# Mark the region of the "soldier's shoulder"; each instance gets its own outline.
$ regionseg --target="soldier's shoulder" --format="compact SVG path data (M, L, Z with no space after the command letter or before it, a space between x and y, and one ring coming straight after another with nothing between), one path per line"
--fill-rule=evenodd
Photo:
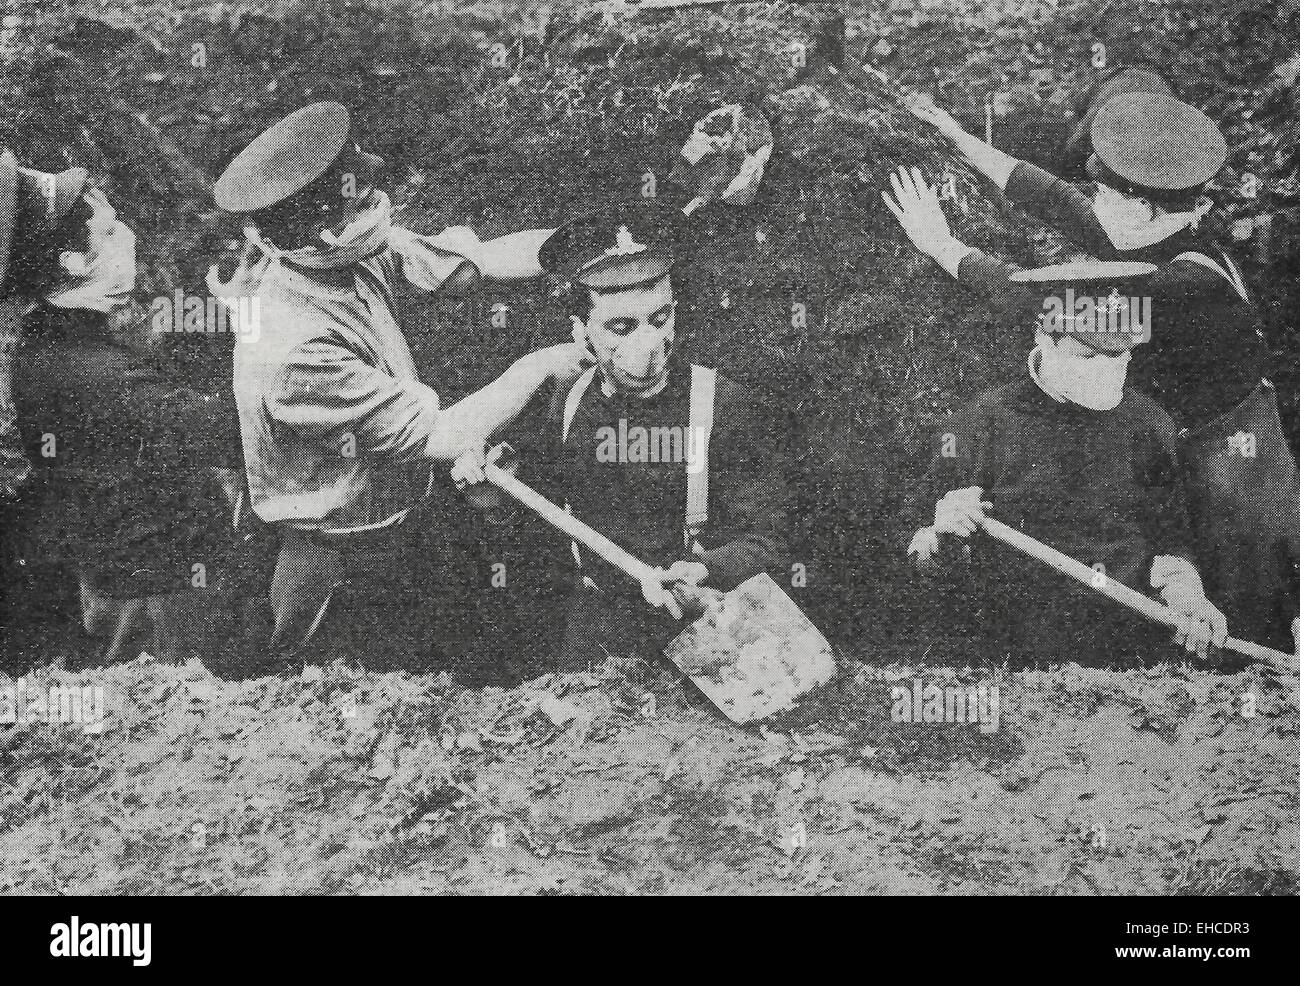
M1176 432L1176 427L1172 418L1164 408L1153 398L1142 391L1126 386L1124 394L1124 405L1130 415L1147 423L1158 431Z
M988 387L978 392L973 399L958 411L957 415L970 418L1001 416L1012 412L1038 389L1031 379L1019 379Z

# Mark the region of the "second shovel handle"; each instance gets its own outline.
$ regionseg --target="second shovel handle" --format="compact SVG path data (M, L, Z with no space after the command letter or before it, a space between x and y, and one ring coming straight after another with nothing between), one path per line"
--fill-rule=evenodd
M1106 576L1097 570L1022 532L994 519L985 517L979 524L992 537L1019 550L1151 619L1175 627L1180 621L1172 610L1147 596Z
M1170 608L1121 583L1114 580L1054 548L999 521L985 517L979 524L989 535L1047 564L1053 568L1087 585L1104 595L1157 622L1176 627L1182 624L1185 618ZM1295 656L1252 642L1230 637L1223 643L1225 649L1290 672L1300 671L1300 660Z
M561 531L637 581L661 581L658 570L637 558L538 493L526 484L494 465L488 464L484 470L486 478L494 485Z

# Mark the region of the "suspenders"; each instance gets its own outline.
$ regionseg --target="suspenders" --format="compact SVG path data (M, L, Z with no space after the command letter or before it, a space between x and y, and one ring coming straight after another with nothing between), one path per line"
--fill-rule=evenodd
M709 474L709 447L714 418L716 371L692 364L689 421L689 434L683 438L682 449L689 459L686 465L686 498L683 527L684 546L689 552L693 549L708 520ZM567 396L563 412L562 441L566 441L581 400L594 379L595 371L593 367L578 379ZM581 568L581 557L576 542L571 545L575 560ZM693 457L688 455L694 442ZM571 509L566 502L566 512Z
M594 367L584 372L575 383L566 398L563 415L562 436L562 442L567 442L567 437L581 399L592 382L596 371Z
M593 367L580 376L570 391L566 398L563 414L562 435L562 443L566 442L571 425L582 397L585 393L594 379L596 368ZM571 540L571 551L576 564L581 570L582 564L578 543ZM584 582L588 584L588 588L594 588L594 583L588 578L584 576ZM566 513L572 513L570 504L566 500L564 507Z
M1222 254L1224 265L1221 265L1205 254L1190 251L1177 255L1174 260L1190 260L1219 274L1233 287L1243 302L1249 303L1249 299L1243 279L1235 265L1226 253Z
M684 451L688 451L691 441L697 441L694 462L688 462L686 498L684 521L684 548L692 552L707 521L709 497L709 446L713 425L716 382L716 370L692 365L689 419L690 431L683 441Z

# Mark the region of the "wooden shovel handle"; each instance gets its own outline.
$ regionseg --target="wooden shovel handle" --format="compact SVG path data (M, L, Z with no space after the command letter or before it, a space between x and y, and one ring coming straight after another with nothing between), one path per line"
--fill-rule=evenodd
M1185 618L1168 607L1133 589L1099 573L1089 566L999 521L986 517L980 522L983 529L992 537L1045 563L1058 571L1079 581L1117 602L1155 621L1174 627L1179 626ZM1295 656L1256 643L1228 637L1223 648L1292 673L1300 670L1300 660Z
M660 576L656 569L637 558L538 493L530 487L495 465L487 464L484 470L486 478L494 485L573 539L638 581L660 581Z

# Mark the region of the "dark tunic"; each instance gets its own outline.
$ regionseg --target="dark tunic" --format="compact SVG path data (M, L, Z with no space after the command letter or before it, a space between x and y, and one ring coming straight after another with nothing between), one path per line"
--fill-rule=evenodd
M531 474L557 502L568 502L574 515L649 564L667 567L677 560L698 560L709 568L708 585L726 592L755 574L768 570L782 584L788 582L787 514L789 493L785 473L789 434L782 415L772 410L770 399L718 375L709 456L709 518L698 540L705 550L698 558L685 547L683 533L687 476L684 462L600 461L601 440L626 421L626 428L688 428L689 422L690 372L680 363L672 372L664 392L645 400L604 394L598 378L591 383L578 405L566 443L560 444L560 421L553 422L553 441L543 457L550 467ZM565 648L565 662L576 663L627 647L663 646L683 625L645 605L638 583L584 550L582 573L596 583L598 591L575 589Z
M1157 554L1191 558L1183 489L1176 463L1176 436L1172 420L1149 398L1128 388L1117 408L1107 413L1056 402L1029 379L989 390L939 429L932 466L909 508L917 528L932 524L935 502L951 490L980 485L993 505L990 516L1026 533L1136 589L1150 593L1150 564ZM949 626L938 628L941 637L975 639L978 658L989 659L1125 661L1137 658L1159 637L1117 605L991 538L975 538L969 565L954 538L945 537L938 577L942 589L940 609Z
M1300 488L1294 456L1283 434L1273 387L1263 380L1270 359L1258 313L1221 275L1194 261L1172 259L1185 252L1199 252L1223 265L1223 257L1189 229L1154 245L1126 252L1114 247L1092 210L1090 202L1078 189L1023 161L1011 174L1006 193L1012 201L1062 231L1082 249L1100 259L1151 262L1161 268L1143 286L1152 298L1151 342L1135 347L1128 382L1156 399L1180 425L1180 457L1186 477L1196 548L1208 596L1226 613L1233 633L1289 651L1294 647L1288 625L1300 612ZM1006 279L1016 266L977 251L961 261L960 279L1006 296L1016 293ZM1247 456L1226 439L1240 432L1254 436L1255 456Z
M4 512L3 531L5 649L17 660L25 653L48 655L59 640L68 640L81 660L88 650L75 628L80 624L106 645L100 657L111 661L135 657L143 648L168 661L235 653L247 596L265 591L251 549L231 528L231 508L214 468L240 467L233 402L180 386L153 352L124 345L103 331L94 315L37 312L14 364L14 386L25 452L35 466L20 499Z
M142 596L189 587L194 563L212 569L231 516L209 467L238 467L231 457L234 420L228 403L173 384L149 355L123 345L78 319L69 324L32 332L15 362L15 390L26 453L35 465L32 485L16 516L30 560L77 564L95 569L99 589L114 595Z
M1244 302L1223 277L1194 261L1172 259L1185 252L1200 252L1221 263L1220 254L1188 228L1157 244L1123 252L1112 244L1082 191L1023 160L1013 170L1006 191L1009 200L1063 233L1082 250L1099 259L1154 263L1161 269L1142 285L1152 299L1151 341L1134 349L1129 383L1154 397L1182 427L1192 430L1231 410L1249 394L1265 373L1269 357L1260 318L1252 306ZM976 250L961 262L960 279L1006 296L1014 291L1007 276L1019 267Z

